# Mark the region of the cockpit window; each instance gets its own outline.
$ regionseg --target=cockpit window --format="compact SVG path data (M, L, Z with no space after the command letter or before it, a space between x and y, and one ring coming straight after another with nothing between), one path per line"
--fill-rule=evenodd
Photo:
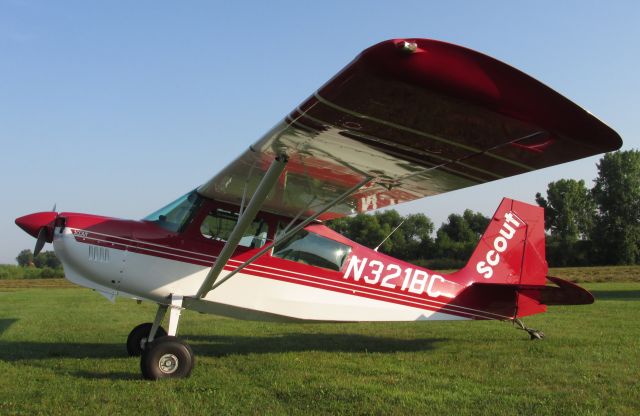
M178 232L182 230L191 219L199 205L202 199L195 190L184 195L166 206L143 218L146 221L152 222L172 232Z
M216 209L208 214L200 226L200 231L205 238L225 242L227 241L238 220L238 213L222 209ZM265 245L267 238L268 224L262 220L254 220L245 232L239 243L240 246L254 248L258 248Z
M294 261L301 263L338 271L340 271L348 255L351 251L351 247L335 241L304 230L302 230L286 241L276 245L272 256Z

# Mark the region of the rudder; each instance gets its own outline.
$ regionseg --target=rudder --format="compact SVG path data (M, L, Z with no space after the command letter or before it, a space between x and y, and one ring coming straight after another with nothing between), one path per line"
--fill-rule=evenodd
M545 255L544 209L540 207L507 198L504 198L492 218L487 228L464 270L466 273L475 273L477 283L494 284L505 284L523 286L540 286L545 285L548 268Z

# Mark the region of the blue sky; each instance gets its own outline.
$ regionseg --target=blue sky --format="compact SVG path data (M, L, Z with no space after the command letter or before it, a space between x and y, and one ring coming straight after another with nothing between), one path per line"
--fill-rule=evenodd
M0 263L12 263L20 249L33 247L35 241L14 225L15 217L57 206L59 211L83 212L138 219L210 178L365 48L384 39L403 37L434 38L470 47L508 63L537 78L598 116L622 135L625 149L640 148L640 82L637 77L640 60L640 2L552 1L525 2L503 1L425 1L219 2L119 1L97 2L75 1L0 0L0 140L3 158L0 167ZM585 179L589 185L596 174L597 157L399 206L401 213L424 212L439 226L449 213L471 208L490 216L504 195L532 203L536 192L545 192L548 182L564 178Z

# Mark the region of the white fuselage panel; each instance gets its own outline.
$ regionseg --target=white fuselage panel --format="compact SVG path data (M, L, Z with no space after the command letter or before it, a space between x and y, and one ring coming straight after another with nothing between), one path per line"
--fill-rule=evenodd
M325 289L251 274L251 265L207 295L203 300L221 306L213 309L224 314L225 305L234 310L233 316L238 317L238 310L246 310L248 315L265 314L264 318L287 317L295 319L321 321L400 321L468 319L462 317L411 306L330 290L329 286ZM97 245L76 240L71 229L66 228L62 234L56 229L54 241L54 249L64 266L67 278L77 284L103 292L120 292L118 294L167 304L172 293L194 298L210 268L191 263ZM273 275L278 276L278 270L273 270Z

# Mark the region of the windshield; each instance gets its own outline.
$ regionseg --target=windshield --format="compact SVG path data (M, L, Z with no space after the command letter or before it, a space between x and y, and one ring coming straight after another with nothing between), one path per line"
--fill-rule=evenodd
M191 218L202 199L195 190L184 195L162 208L143 218L146 221L152 222L172 232L177 232L181 231Z

